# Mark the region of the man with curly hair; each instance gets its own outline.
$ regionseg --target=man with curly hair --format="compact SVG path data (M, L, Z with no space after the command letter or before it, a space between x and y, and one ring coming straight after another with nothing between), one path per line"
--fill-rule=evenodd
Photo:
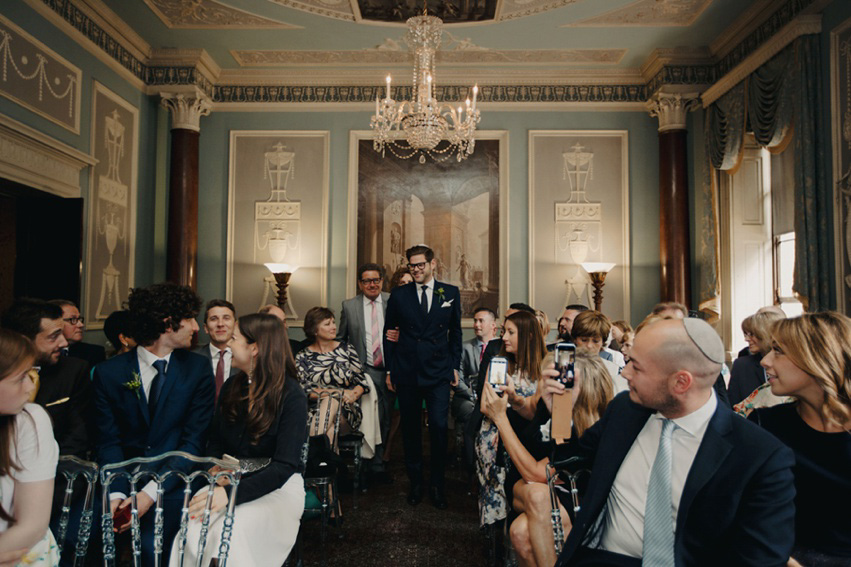
M162 283L131 290L128 302L134 339L138 342L137 348L109 360L96 367L94 374L96 417L98 432L97 461L102 465L131 458L156 456L174 449L203 456L206 443L206 434L213 415L215 387L211 366L203 356L188 351L194 334L200 329L196 320L202 304L201 300L190 288L170 283ZM136 496L141 519L143 564L153 565L154 514L148 514L156 497L156 485L150 481ZM179 511L183 497L174 477L164 484L165 524L163 538L164 547L169 548L179 526ZM130 505L129 488L125 480L111 484L110 507L114 514ZM129 520L115 526L120 533L129 529ZM184 466L188 469L188 463L180 463L171 467ZM169 549L164 549L163 556L168 557Z

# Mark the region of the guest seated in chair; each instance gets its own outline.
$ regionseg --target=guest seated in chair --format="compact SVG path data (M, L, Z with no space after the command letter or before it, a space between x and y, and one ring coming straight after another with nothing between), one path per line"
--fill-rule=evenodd
M246 463L251 458L253 472L244 475L237 486L235 514L228 563L236 566L279 567L287 558L296 540L305 500L301 452L306 439L307 399L296 379L296 372L288 349L284 324L272 314L250 314L239 318L230 343L234 367L242 371L225 382L221 391L207 446L208 455L221 458L227 455ZM224 483L214 490L211 523L202 565L217 555L225 510L231 497L231 487ZM191 500L189 512L191 517L184 561L184 565L196 565L201 525L199 515L204 509L207 492L205 487ZM177 565L177 544L172 547L171 565Z
M324 307L313 307L305 314L304 331L310 344L296 356L296 363L301 384L311 401L317 401L322 390L335 389L343 390L341 421L339 425L339 433L343 434L361 429L362 422L367 418L373 425L378 418L376 404L362 407L360 400L370 389L369 381L366 377L354 347L349 344L336 341L337 329L333 311ZM325 422L325 415L337 416L336 401L326 397L320 406L313 408L311 419L311 431L327 432L332 445L334 444L333 431L336 424L329 420ZM326 403L333 404L329 412ZM312 420L320 420L318 424Z
M836 312L806 313L793 319L780 319L771 330L772 348L760 362L766 371L772 393L779 397L792 396L794 403L753 410L749 417L793 450L796 459L793 469L795 484L795 544L789 565L834 567L851 565L851 466L851 349L851 319Z
M59 453L47 412L40 405L28 403L35 390L34 377L36 370L33 366L39 352L29 339L10 330L0 329L0 566L18 565L53 566L58 565L59 551L48 527L55 476Z
M508 401L506 397L499 397L488 383L483 393L482 412L494 422L499 430L501 440L520 478L509 476L505 482L513 484L513 509L520 514L512 523L510 529L511 540L521 567L530 566L549 567L555 563L554 536L551 516L552 506L547 483L546 470L553 447L549 437L549 424L553 395L565 393L564 385L551 378L545 378L542 396L543 404L539 404L537 416L519 437L510 425L506 413ZM575 436L580 435L600 418L614 394L608 372L599 356L584 349L578 349L575 361L575 387L564 395L570 395ZM564 536L570 532L571 524L564 505L559 504ZM558 491L559 500L563 503L570 499L567 491Z

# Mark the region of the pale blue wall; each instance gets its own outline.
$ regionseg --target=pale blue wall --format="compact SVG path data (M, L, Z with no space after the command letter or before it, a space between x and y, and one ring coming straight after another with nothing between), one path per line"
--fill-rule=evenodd
M624 129L629 131L629 149L631 252L631 313L633 321L639 322L659 299L658 174L658 154L657 121L642 112L495 112L482 105L483 118L480 128L484 130L507 130L509 134L509 267L511 271L509 301L525 301L528 295L528 132L535 129ZM349 131L368 129L369 112L215 112L201 121L200 211L198 289L205 298L225 296L225 280L228 158L229 130L330 130L330 170L329 306L336 309L345 297L346 278Z

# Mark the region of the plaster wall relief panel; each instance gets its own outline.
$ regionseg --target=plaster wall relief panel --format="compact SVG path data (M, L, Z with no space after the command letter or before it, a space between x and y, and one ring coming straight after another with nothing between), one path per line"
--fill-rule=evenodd
M188 2L181 0L144 0L145 3L167 27L174 29L226 29L230 28L249 29L293 29L298 27L230 7L214 0L195 0Z
M82 71L0 14L0 94L33 112L77 134L80 130L80 104Z
M287 302L283 307L290 322L299 325L308 308L325 303L325 228L327 215L328 173L328 132L309 132L233 131L231 135L230 162L227 294L240 312L253 312L263 305L276 302L278 289L270 270L264 264L277 264L280 271L292 273L288 288Z
M837 299L838 308L847 314L851 309L851 18L831 32L831 86L833 140L834 188L836 245Z
M115 310L120 310L134 282L133 270L134 266L136 210L136 191L138 160L139 112L135 107L99 83L94 82L91 150L98 163L94 166L88 203L86 292L83 310L90 329L102 328L104 320Z
M604 289L603 311L613 319L627 318L629 314L629 281L627 134L622 131L530 131L530 300L532 304L546 311L551 319L557 319L566 304L579 303L593 307L593 289L588 275L580 265L584 262L612 262L616 265L607 277Z
M576 22L567 26L584 26L597 27L620 26L650 27L669 26L690 26L712 2L712 0L639 0L622 8L613 10L604 14Z
M352 6L349 0L268 0L271 2L284 6L332 18L350 21L355 21L358 19Z

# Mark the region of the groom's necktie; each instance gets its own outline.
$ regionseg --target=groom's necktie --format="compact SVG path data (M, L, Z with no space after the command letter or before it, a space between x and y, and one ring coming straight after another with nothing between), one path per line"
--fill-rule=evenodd
M644 521L642 566L663 567L674 566L674 533L673 528L671 474L672 465L671 450L671 439L675 423L670 419L663 419L662 427L657 454L652 467L649 479Z
M151 384L148 400L149 416L153 417L159 396L166 377L166 370L167 362L164 358L154 361L153 366L158 371Z
M421 295L420 304L423 315L428 315L428 301L427 294L426 289L427 291L427 285L421 285Z

